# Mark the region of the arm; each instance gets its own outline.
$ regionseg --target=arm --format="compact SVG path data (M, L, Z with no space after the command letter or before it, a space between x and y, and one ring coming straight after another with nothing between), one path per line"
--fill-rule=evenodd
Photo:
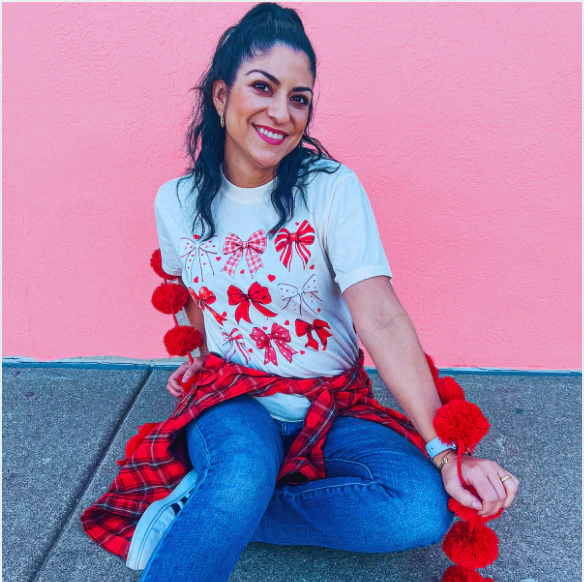
M192 326L199 331L202 337L202 342L200 348L200 357L206 356L209 352L206 341L206 333L204 323L204 317L202 311L189 293L189 299L185 307L185 311ZM182 279L180 276L177 282L186 288Z
M382 379L395 397L420 434L427 442L437 436L432 424L436 411L442 406L428 364L411 320L397 297L389 278L384 275L363 280L347 288L344 292L353 320L359 338L371 356ZM437 466L444 456L454 454L451 448L434 457L433 461Z

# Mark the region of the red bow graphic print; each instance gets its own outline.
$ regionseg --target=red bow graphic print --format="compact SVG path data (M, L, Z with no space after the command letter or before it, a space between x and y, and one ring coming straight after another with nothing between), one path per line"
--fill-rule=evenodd
M296 319L295 324L295 329L297 336L307 335L308 340L304 347L311 347L318 351L319 347L318 342L313 338L312 333L314 331L320 340L323 346L323 350L326 350L327 340L332 334L326 328L330 329L330 325L326 321L319 319L315 319L311 324L301 319Z
M315 239L313 228L307 220L304 220L296 232L292 233L285 228L281 228L275 240L275 247L277 251L281 251L280 259L289 271L290 268L293 246L303 262L303 268L306 268L306 265L311 256L311 252L307 247L313 243Z
M262 305L263 304L271 303L272 299L267 288L259 284L256 280L249 288L248 294L246 294L235 285L231 285L227 291L229 305L237 305L235 312L236 321L239 323L241 318L250 323L252 323L249 317L249 312L250 302L259 311L263 314L269 317L273 317L278 315Z
M187 288L189 292L195 301L202 311L206 309L211 312L219 324L222 325L226 319L226 317L218 313L209 306L216 301L216 297L214 293L206 287L204 286L200 288L199 295L197 295L196 291L190 287Z
M243 254L244 248L246 252L245 257L252 277L257 270L263 265L261 259L260 254L264 253L267 245L267 240L264 229L260 229L252 234L247 241L242 241L239 236L234 233L229 233L226 237L222 251L224 255L230 254L231 255L224 266L222 270L227 271L233 279L239 261Z
M271 361L274 365L278 365L277 360L277 355L275 350L271 343L272 339L282 354L290 363L292 360L292 355L298 352L286 344L291 341L289 330L275 322L273 322L270 334L266 334L262 328L254 327L250 336L256 343L258 349L265 349L264 360L264 365Z

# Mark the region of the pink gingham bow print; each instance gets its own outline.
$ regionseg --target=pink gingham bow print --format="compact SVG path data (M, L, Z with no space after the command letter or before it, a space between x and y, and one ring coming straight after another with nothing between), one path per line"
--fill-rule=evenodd
M242 241L238 235L234 233L229 233L226 237L222 251L224 255L230 254L231 255L224 266L222 270L227 272L233 278L240 259L245 249L246 252L245 257L252 277L257 270L263 265L261 259L260 254L264 253L267 245L267 240L264 229L260 229L252 234L247 241Z

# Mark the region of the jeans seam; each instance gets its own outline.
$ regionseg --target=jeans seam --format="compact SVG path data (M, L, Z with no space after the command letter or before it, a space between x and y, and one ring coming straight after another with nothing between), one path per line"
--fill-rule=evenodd
M368 466L362 463L355 461L348 460L341 458L331 458L330 461L340 461L354 464L359 465L365 469L369 473L370 479L375 483L375 479Z
M209 471L211 464L212 464L211 459L211 455L206 440L203 435L196 423L195 422L194 428L200 436L202 443L206 456L206 461L207 459L204 476L200 480L201 484L205 480ZM192 464L192 459L191 462Z
M324 490L330 490L343 489L347 487L356 486L360 486L366 488L378 486L387 493L387 489L381 484L375 481L371 481L373 482L367 483L357 482L345 483L337 485L330 485L308 490L309 491L303 491L297 494L291 493L287 491L275 491L274 496L299 498L306 494L312 493Z

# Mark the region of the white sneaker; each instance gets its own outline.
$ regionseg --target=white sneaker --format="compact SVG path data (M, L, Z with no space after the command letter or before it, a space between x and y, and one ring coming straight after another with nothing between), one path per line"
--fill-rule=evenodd
M125 565L134 570L143 570L146 566L157 545L165 532L185 504L190 494L196 486L197 473L192 469L168 496L149 505L139 521L134 532Z

